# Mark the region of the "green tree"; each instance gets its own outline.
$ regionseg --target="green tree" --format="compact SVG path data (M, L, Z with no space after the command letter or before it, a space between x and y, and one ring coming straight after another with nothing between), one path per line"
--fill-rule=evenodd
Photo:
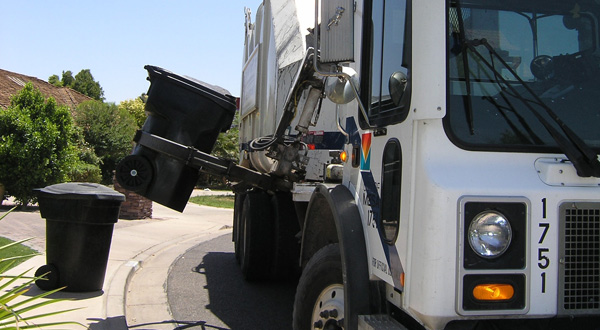
M119 108L124 109L131 114L134 118L137 124L138 128L142 127L147 117L145 110L145 103L139 98L135 98L137 99L126 100L119 103Z
M62 81L57 75L53 75L48 78L48 83L61 87L69 87L79 92L96 100L104 101L104 92L99 82L95 81L91 73L90 69L82 69L74 78L71 70L63 71L62 74Z
M104 92L101 87L99 82L95 81L89 69L84 69L79 72L75 77L72 88L77 91L92 98L96 100L104 100ZM63 81L64 84L64 78Z
M58 87L62 87L62 83L58 75L53 75L48 78L48 83L49 83L53 85Z
M220 133L213 149L212 154L216 156L228 159L237 160L239 157L239 112L236 112L231 128L226 132Z
M236 112L231 128L226 132L220 133L211 154L215 156L236 161L239 159L239 112ZM205 174L201 174L198 181L197 185L203 187L207 186L214 188L226 188L226 183L223 179Z
M11 99L11 105L5 110L0 112L0 182L4 184L8 193L13 196L19 204L25 205L36 200L36 196L33 189L40 188L66 180L69 169L77 160L76 151L73 142L73 121L68 108L58 106L53 98L45 99L41 92L28 82L22 90Z
M87 101L80 104L75 111L75 123L82 128L85 141L93 148L95 153L101 160L102 179L103 183L112 183L112 173L115 168L117 163L124 157L130 153L132 146L132 142L137 126L134 119L125 109L121 109L113 103L103 103L99 101Z
M74 79L71 71L69 70L62 72L62 85L66 87L72 87L74 83Z

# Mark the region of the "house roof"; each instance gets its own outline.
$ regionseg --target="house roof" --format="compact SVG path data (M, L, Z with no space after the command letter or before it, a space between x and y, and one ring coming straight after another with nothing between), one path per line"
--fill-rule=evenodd
M79 103L93 99L67 87L58 87L38 78L29 76L0 69L0 108L5 109L9 106L11 97L19 92L23 88L26 83L31 82L46 97L53 97L59 105L65 105L72 109L74 109Z

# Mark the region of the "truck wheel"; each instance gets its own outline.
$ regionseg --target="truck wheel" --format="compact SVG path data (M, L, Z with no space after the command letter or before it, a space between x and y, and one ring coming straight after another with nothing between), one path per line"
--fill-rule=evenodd
M300 251L300 246L299 241L296 237L300 229L295 210L294 202L290 193L277 193L271 198L274 223L274 243L272 272L275 279L287 279L298 275L298 263Z
M241 261L241 251L243 251L243 231L244 233L242 220L242 212L244 200L246 196L246 193L236 193L235 196L234 206L233 225L232 239L234 243L234 248L236 260L239 265Z
M245 279L250 280L263 280L271 278L271 273L273 242L273 220L271 208L270 197L266 192L262 191L248 193L244 200L240 222L243 229L241 233L243 242L240 257L241 268Z
M321 329L344 329L344 288L342 274L342 265L339 244L336 243L323 247L310 259L303 272L298 285L295 298L293 314L293 329L298 330Z

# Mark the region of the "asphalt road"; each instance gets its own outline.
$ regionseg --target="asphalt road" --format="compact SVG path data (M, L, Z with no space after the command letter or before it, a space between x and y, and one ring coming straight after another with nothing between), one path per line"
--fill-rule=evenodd
M244 329L291 329L293 302L296 283L290 282L248 282L244 280L234 254L234 247L229 233L201 244L189 250L173 263L167 282L167 293L172 315L179 325L178 329L229 329L233 330Z

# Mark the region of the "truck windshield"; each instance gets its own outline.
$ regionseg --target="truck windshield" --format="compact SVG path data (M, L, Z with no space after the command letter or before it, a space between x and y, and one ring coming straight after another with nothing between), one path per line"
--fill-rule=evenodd
M471 150L495 150L533 152L566 152L557 135L564 135L564 128L568 128L574 137L565 134L568 141L576 141L597 153L600 149L600 54L598 43L599 1L591 0L450 0L447 13L448 109L444 123L447 132L453 142L463 148Z

